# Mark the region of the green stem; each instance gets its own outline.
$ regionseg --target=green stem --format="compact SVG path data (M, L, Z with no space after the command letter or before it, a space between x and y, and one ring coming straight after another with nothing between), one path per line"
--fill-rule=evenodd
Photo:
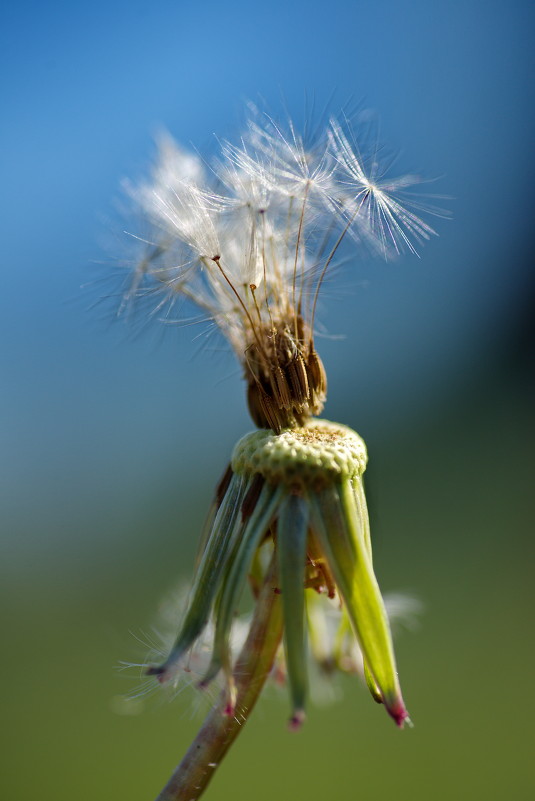
M234 679L237 691L237 702L234 716L223 715L228 700L225 690L221 694L219 700L209 714L180 764L176 768L167 784L155 801L197 801L206 788L226 753L242 729L253 709L272 667L282 635L282 614L280 596L275 591L277 584L276 559L273 557L256 603L254 615L247 639L237 660L234 670Z

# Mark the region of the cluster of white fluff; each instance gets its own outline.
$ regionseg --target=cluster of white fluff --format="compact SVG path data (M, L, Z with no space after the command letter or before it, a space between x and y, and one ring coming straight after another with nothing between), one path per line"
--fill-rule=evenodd
M169 653L176 634L176 620L186 605L188 592L183 587L166 598L159 611L158 619L150 632L136 636L137 643L144 649L142 662L122 661L118 667L137 683L124 698L125 701L137 701L147 698L163 688L169 697L174 698L186 689L199 687L210 663L214 634L214 625L212 620L191 648L174 666L166 682L162 684L147 675L147 669L156 662L161 662ZM364 680L364 665L362 652L338 599L333 600L321 594L310 593L306 607L309 626L309 655L311 668L311 694L316 703L327 703L337 698L340 689L333 679L335 672L356 674ZM387 594L384 599L389 622L394 631L398 628L416 629L422 612L422 605L417 599L405 594ZM234 620L230 645L234 659L244 645L251 620L250 615L244 614ZM271 675L274 685L280 688L286 684L286 667L283 646L280 646ZM224 678L220 675L218 680L205 691L208 703L214 703L218 692L224 685Z
M150 666L164 660L171 649L176 636L177 621L182 619L190 591L186 586L182 584L163 600L158 611L157 618L149 630L134 635L141 658L139 661L121 660L116 668L135 683L126 695L121 697L127 703L142 701L163 689L168 699L173 699L185 690L198 687L210 664L215 628L211 620L193 645L175 664L165 683L156 682L147 672ZM251 620L250 615L245 614L236 617L233 624L229 645L234 660L245 643ZM224 685L224 678L220 675L210 687L204 689L205 700L211 705ZM141 706L132 708L141 711Z
M157 158L149 180L136 185L127 182L126 189L142 221L141 230L128 230L142 250L122 289L121 312L140 301L148 303L152 315L173 320L177 300L188 298L221 330L243 362L246 350L264 326L272 329L299 316L312 332L319 288L344 239L373 247L384 255L415 250L416 244L435 233L417 214L423 207L414 202L406 191L420 180L412 175L389 180L379 162L377 144L365 148L346 119L333 120L306 144L290 122L282 127L269 116L251 108L246 130L237 144L222 142L220 156L210 164L179 146L167 135L159 137Z

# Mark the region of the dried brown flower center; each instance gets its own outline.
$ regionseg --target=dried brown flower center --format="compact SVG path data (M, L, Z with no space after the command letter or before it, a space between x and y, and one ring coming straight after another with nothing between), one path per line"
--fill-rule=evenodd
M325 372L320 358L315 350L310 330L299 314L286 318L258 328L254 340L245 351L245 378L248 385L247 396L249 409L254 422L261 428L270 428L279 434L283 429L303 426L309 418L322 412L326 396L327 385Z

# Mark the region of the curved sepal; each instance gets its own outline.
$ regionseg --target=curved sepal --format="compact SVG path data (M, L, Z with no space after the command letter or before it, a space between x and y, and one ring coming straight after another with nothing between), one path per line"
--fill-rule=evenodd
M277 543L284 623L284 641L287 670L293 709L290 724L292 731L303 723L307 684L305 614L305 592L304 588L309 512L308 504L300 495L288 494L282 502L278 517L277 528Z
M374 573L369 551L365 541L363 522L360 517L351 483L347 480L326 489L311 498L311 524L321 543L363 653L364 659L389 713L401 727L407 716L398 681L389 624L379 588Z
M179 634L167 659L162 665L151 667L146 672L150 675L157 675L163 683L169 678L176 664L200 634L208 622L213 602L221 584L221 580L232 549L233 533L240 524L238 513L246 488L246 483L242 477L234 474L215 517L212 528L195 576L186 615Z
M205 686L216 676L220 669L224 669L227 679L230 680L231 670L231 659L229 641L233 618L254 554L266 534L279 506L283 492L281 488L274 488L268 484L264 484L255 506L244 528L239 544L235 550L217 602L216 626L214 638L214 644L211 663L200 685ZM230 708L227 714L232 714Z

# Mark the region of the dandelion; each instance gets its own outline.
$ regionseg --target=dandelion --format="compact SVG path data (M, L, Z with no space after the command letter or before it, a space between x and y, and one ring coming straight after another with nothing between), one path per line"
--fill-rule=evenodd
M172 647L146 671L164 685L175 684L189 657L197 662L201 690L222 681L222 692L190 750L159 797L161 801L198 798L251 711L266 680L273 671L289 685L291 729L299 729L306 716L310 658L324 671L361 672L375 701L382 704L400 728L409 718L401 693L388 617L373 568L370 530L363 483L367 454L363 440L348 427L317 418L326 400L327 378L315 345L315 322L321 287L342 249L365 240L384 253L411 251L435 232L403 199L404 190L418 181L411 176L388 180L373 151L365 155L346 121L331 120L327 129L306 145L291 123L284 127L254 110L239 143L222 142L221 155L210 167L163 137L150 181L126 188L150 234L139 238L147 247L123 293L121 310L137 301L152 304L152 313L170 315L178 299L194 304L230 344L241 365L246 384L248 409L258 429L239 440L217 492L201 545L190 597ZM244 645L235 656L236 613L247 583L253 596L253 612Z

